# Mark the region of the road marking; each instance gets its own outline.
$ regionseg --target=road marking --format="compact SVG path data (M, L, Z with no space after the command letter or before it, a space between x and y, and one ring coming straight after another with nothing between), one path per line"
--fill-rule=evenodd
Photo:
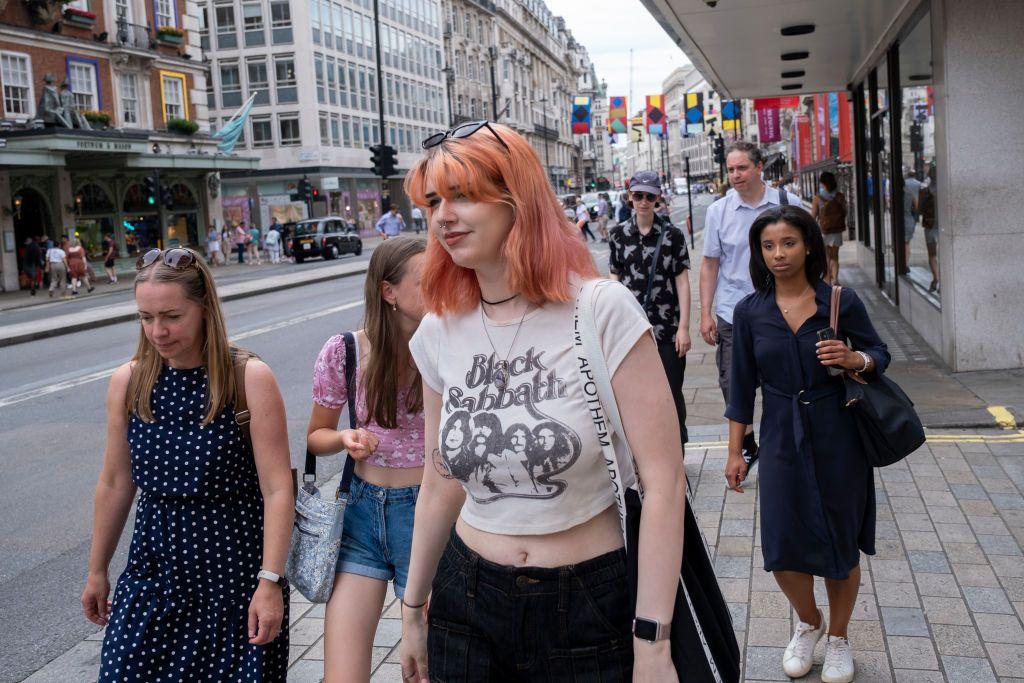
M1024 443L1024 430L1018 430L1011 434L997 434L993 435L973 434L936 434L927 436L927 443L939 444L958 443ZM719 440L717 441L692 441L686 444L686 450L703 449L713 450L720 449L727 449L728 441Z
M986 409L994 418L998 426L1004 429L1011 430L1017 427L1016 421L1012 413L1003 406L990 406Z
M14 394L0 398L0 408L12 405L44 396L60 392L111 376L120 363L112 367L28 391ZM339 312L355 308L363 305L363 301L356 301L328 308L317 312L288 319L262 327L246 331L230 337L230 341L235 342L270 332L278 329L327 316Z

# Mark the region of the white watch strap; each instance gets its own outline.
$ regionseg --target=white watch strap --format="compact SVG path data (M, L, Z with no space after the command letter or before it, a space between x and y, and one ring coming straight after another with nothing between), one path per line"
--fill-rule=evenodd
M274 583L280 583L281 579L281 576L269 570L262 569L258 572L257 577L259 579L265 579Z

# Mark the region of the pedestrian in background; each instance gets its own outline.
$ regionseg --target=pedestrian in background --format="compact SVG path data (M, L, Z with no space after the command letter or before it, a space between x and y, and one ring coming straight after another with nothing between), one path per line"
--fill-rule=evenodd
M77 297L79 288L84 286L88 292L92 292L94 288L90 281L86 250L77 238L72 238L66 250L68 269L68 277L72 286L72 295Z
M24 247L22 259L22 270L25 274L27 278L31 296L35 296L37 288L37 279L38 273L43 265L42 254L38 243L35 238L27 237L24 243Z
M902 169L904 178L903 199L905 259L903 269L903 274L909 273L912 252L911 247L918 223L919 215L919 195L923 185L914 175L912 169L905 164Z
M225 265L229 262L229 255L232 252L234 248L233 246L232 231L225 223L221 228L220 232L221 250Z
M628 199L629 182L627 181L624 192L620 196L620 201L617 216L617 222L621 224L629 220L632 214L632 207Z
M405 227L404 219L399 212L399 208L397 204L392 204L388 212L381 216L375 226L376 231L386 240L392 237L398 236Z
M425 244L415 237L398 237L380 245L371 256L364 288L365 306L364 329L355 332L357 396L349 396L345 377L346 349L342 334L329 338L314 365L313 404L306 441L310 452L321 456L346 451L356 464L344 520L344 529L333 588L326 608L324 674L328 681L369 681L374 638L384 603L388 582L393 580L395 594L403 600L408 576L415 507L424 465L424 429L422 383L409 352L409 342L423 315L420 282ZM339 431L341 412L348 401L355 401L357 423Z
M602 242L608 242L609 234L607 226L611 210L607 193L600 193L596 208L597 212L598 228L598 234Z
M929 265L932 276L932 280L929 286L929 292L936 292L939 287L939 274L938 249L939 229L936 208L936 172L935 165L930 165L928 172L928 183L920 191L917 204L924 232Z
M209 229L207 235L207 249L208 263L212 266L216 266L221 265L222 259L220 237L220 232L214 224Z
M250 259L249 261L250 265L262 265L261 259L262 237L261 230L254 225L249 227L248 235L247 248Z
M716 347L716 361L720 388L727 404L729 400L729 385L732 348L732 321L734 306L755 289L750 279L749 263L751 256L749 248L749 230L757 216L767 209L785 204L801 207L800 198L769 186L763 180L763 157L760 149L751 142L737 140L726 151L726 165L731 188L708 208L705 221L704 246L699 283L700 311L700 331L705 342ZM757 457L757 444L751 427L744 439L744 455L751 464Z
M109 235L105 242L104 267L105 272L108 278L108 284L115 284L118 282L116 266L116 259L119 254L118 246L114 235Z
M149 250L138 261L134 293L141 326L135 357L115 370L107 393L107 445L95 495L93 529L88 578L81 600L87 619L105 628L99 680L266 681L285 683L288 660L288 586L282 576L293 522L294 504L284 403L272 372L263 362L230 345L212 274L197 253L189 249ZM137 491L141 488L126 569L118 582L110 605L108 569ZM243 400L252 416L244 432L235 409Z
M281 261L281 236L276 222L272 224L265 237L265 244L269 259L271 264L279 264Z
M838 284L839 250L843 242L843 234L846 229L847 206L845 196L838 189L838 184L835 175L827 171L820 174L818 192L812 201L811 214L820 226L825 246L827 262L824 278L828 284Z
M584 241L595 241L596 238L590 228L589 223L591 219L590 213L586 206L581 199L577 196L575 214L577 225L581 232Z
M68 296L65 292L65 286L68 276L68 264L66 251L62 247L66 245L66 240L62 240L61 245L48 248L45 255L46 266L49 276L49 297L52 298L55 289L58 289L61 293L62 298Z
M759 488L761 543L764 571L770 571L801 620L783 656L783 670L790 678L804 677L812 668L815 645L828 632L821 680L825 683L849 683L854 678L854 659L847 632L860 584L860 554L875 554L875 498L872 468L865 455L853 413L845 407L844 380L827 372L835 367L869 376L884 371L891 357L875 330L858 295L844 287L839 303L839 337L850 340L855 352L830 329L831 288L823 279L826 257L820 226L799 206L772 207L754 220L748 236L750 277L756 290L736 304L733 314L733 345L729 399L725 415L729 420L729 451L725 472L728 487L740 493L747 469L742 453L745 430L753 421L756 386L762 386L762 404ZM829 606L827 629L814 595L814 576L824 577ZM829 329L832 338L821 342L821 331Z
M411 213L414 226L415 234L419 235L423 229L424 220L422 211L419 207L414 205Z
M248 231L245 230L244 226L244 222L236 224L233 233L233 241L238 258L238 264L245 264L244 256L246 251L246 246L247 242L250 238Z
M417 506L409 578L403 600L402 675L406 680L615 681L641 680L671 683L677 679L666 641L648 642L631 637L632 618L670 624L682 553L685 479L667 388L648 321L630 293L617 282L601 285L592 306L622 419L646 490L640 537L658 540L641 548L635 612L628 585L625 554L616 500L585 394L572 337L576 297L584 281L599 277L592 257L575 228L566 221L537 155L525 138L508 126L478 122L426 138L427 153L405 177L406 194L428 209L430 231L422 291L428 311L409 346L424 383L425 451L434 463L426 467Z
M688 441L685 400L682 393L686 364L686 354L692 346L689 330L690 312L689 254L683 232L653 210L662 194L656 172L640 171L631 178L630 195L634 211L630 220L613 228L610 235L608 260L611 278L623 283L639 302L652 325L659 354L669 385L676 410L681 441L684 446Z

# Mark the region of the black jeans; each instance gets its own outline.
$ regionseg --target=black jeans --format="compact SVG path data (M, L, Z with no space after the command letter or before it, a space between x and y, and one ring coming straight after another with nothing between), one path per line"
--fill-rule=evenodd
M681 439L681 443L685 445L688 441L688 431L686 425L687 412L682 391L684 380L686 361L685 356L679 357L676 351L674 341L658 344L659 353L673 397L678 419Z
M631 681L633 652L631 629L632 611L628 590L624 550L614 551L577 564L554 568L514 567L490 563L468 548L453 531L432 585L428 639L428 667L431 681L449 683L508 682Z

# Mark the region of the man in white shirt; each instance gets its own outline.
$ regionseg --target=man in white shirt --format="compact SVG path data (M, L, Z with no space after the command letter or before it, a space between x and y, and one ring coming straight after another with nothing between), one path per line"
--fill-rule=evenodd
M784 204L803 206L799 197L768 186L762 178L763 157L760 149L752 143L738 140L727 149L726 164L731 189L707 210L704 235L704 248L699 281L701 317L700 322L701 335L708 344L715 346L720 387L727 404L729 393L729 373L731 361L733 311L739 301L754 291L749 272L750 251L749 244L749 230L755 219L765 210ZM751 462L757 449L751 425L744 441L744 456Z
M423 230L424 218L421 209L417 206L413 206L411 213L415 234L419 234Z
M52 299L55 288L62 292L62 296L66 296L64 293L64 285L67 279L68 269L67 254L64 248L66 245L66 240L61 240L60 246L54 246L48 249L45 255L46 266L49 274L49 295Z
M584 241L593 241L596 239L589 226L589 222L591 218L589 211L581 199L582 198L576 197L576 217L577 223L581 231Z

